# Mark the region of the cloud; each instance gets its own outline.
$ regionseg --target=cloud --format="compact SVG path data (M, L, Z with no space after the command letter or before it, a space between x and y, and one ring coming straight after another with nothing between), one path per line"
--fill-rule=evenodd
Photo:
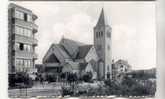
M78 14L74 14L66 19L64 23L63 22L59 23L55 23L53 26L53 30L55 39L57 39L59 41L61 39L61 35L62 36L78 41L88 43L92 43L93 35L93 27L95 22L90 16L85 13L76 13Z

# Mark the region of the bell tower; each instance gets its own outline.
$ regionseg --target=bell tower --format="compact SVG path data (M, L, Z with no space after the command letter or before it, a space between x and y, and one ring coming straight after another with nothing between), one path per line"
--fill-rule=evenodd
M112 74L111 69L112 71L111 66L111 33L112 29L111 28L108 24L108 22L104 13L104 9L102 7L101 13L99 17L98 21L95 27L94 28L94 46L99 57L98 66L98 78L101 79L110 79L111 77L111 72Z

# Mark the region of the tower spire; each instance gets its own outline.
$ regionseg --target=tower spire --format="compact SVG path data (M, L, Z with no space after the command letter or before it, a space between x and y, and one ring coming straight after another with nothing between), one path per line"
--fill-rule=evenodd
M103 26L108 25L107 21L108 22L106 17L104 13L104 9L102 8L98 22L97 21L97 26L100 25L105 25Z

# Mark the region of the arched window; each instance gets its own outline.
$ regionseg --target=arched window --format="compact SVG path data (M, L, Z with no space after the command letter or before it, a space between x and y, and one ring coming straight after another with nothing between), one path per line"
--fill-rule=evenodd
M103 32L101 30L101 37L103 37Z

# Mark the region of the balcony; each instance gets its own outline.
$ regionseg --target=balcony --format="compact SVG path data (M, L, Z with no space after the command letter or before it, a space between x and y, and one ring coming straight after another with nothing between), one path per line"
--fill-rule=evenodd
M30 52L18 50L15 50L15 54L16 58L20 58L29 59L33 59L34 52Z
M38 32L38 25L37 25L33 22L28 22L21 19L15 18L14 20L16 21L14 22L15 24L16 25L28 28L33 30L33 34L34 33Z
M38 18L36 14L35 16L34 12L32 15L32 19L35 20Z
M33 26L33 33L37 33L38 31L38 25L34 24L33 24L32 28Z
M37 45L38 41L38 40L32 37L28 37L17 34L14 34L15 40L14 38L15 42L20 42L33 45Z
M22 50L15 50L15 54L16 58L20 58L29 59L37 59L38 55L34 52L20 51Z
M21 19L15 18L15 25L17 25L22 26L27 28L32 29L33 25L33 23L31 22L27 22Z

